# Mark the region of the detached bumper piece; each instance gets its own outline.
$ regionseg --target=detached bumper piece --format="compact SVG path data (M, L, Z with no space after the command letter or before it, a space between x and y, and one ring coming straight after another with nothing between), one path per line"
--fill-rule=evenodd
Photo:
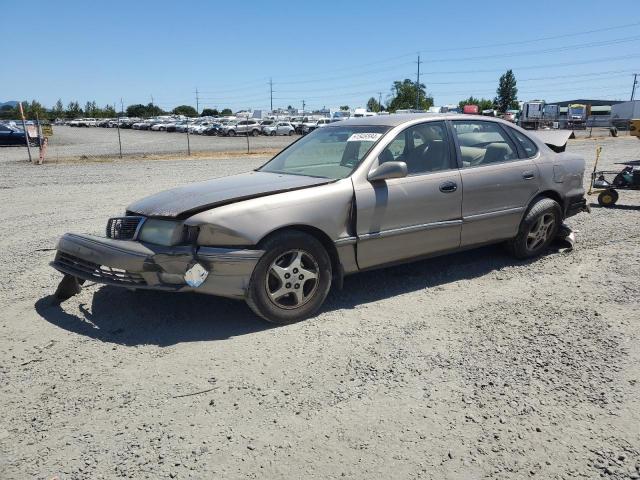
M57 270L65 274L83 280L134 289L148 289L168 291L194 291L209 294L235 298L243 297L256 264L264 252L259 250L227 248L179 246L169 247L147 244L136 241L105 238L86 235L66 234L58 241L56 259L50 264Z

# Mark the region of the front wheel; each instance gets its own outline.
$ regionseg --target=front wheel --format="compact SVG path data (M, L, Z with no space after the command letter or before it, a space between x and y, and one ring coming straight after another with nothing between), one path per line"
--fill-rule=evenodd
M555 200L548 198L539 198L529 210L522 221L517 236L508 243L509 250L516 258L523 259L534 257L541 254L549 245L555 237L561 224L562 218L561 208Z
M294 131L293 133L293 130L289 130L288 134L289 136L293 135Z
M227 136L234 137L236 134L237 133L233 130L229 130L231 131L228 131Z
M330 289L332 277L332 267L328 253L320 242L310 235L300 232L291 231L275 235L265 241L261 246L265 253L256 266L251 279L246 300L250 308L258 315L270 322L278 324L291 324L313 315L322 305Z

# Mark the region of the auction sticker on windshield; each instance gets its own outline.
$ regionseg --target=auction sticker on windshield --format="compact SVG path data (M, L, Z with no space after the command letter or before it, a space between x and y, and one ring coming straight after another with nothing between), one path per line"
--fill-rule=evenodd
M354 133L348 138L347 142L364 141L375 142L381 138L383 134L379 133Z

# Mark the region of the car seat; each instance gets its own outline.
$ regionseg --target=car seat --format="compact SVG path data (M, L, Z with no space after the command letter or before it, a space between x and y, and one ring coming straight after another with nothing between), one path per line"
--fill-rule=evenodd
M512 151L510 147L505 143L499 143L490 143L486 148L486 152L483 161L481 162L483 165L488 164L495 163L499 163L512 158Z

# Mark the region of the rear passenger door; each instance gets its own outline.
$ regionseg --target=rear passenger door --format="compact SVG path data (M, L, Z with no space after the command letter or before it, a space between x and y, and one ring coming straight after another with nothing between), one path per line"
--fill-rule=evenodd
M503 127L497 122L478 120L452 121L455 140L461 162L461 174L463 194L461 246L466 246L511 238L516 235L523 214L531 199L539 189L539 171L532 158L520 158L525 157Z

